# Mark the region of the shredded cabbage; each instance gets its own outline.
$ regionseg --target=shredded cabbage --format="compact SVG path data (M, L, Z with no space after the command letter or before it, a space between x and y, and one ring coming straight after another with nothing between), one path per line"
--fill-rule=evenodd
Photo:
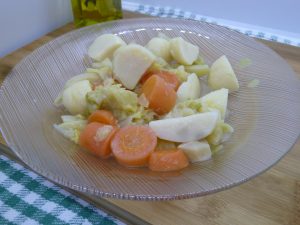
M174 149L178 147L176 145L175 142L173 142L161 139L158 138L157 141L157 147L155 148L160 149Z
M103 67L107 67L112 68L112 63L110 59L108 58L104 59L104 60L100 62L96 62L92 63L92 67L98 69Z
M168 63L164 58L160 57L156 57L155 62L156 63L159 65L163 68L169 68L170 67Z
M147 124L153 120L156 115L153 111L149 109L145 109L144 107L140 106L139 106L138 110L130 115L125 119L121 121L120 122L119 124L121 127L129 125L140 125Z
M87 68L86 72L87 71L89 73L93 73L97 74L102 81L106 81L105 80L112 77L112 69L109 67L102 67L97 69L95 68Z
M64 115L61 117L63 121L61 124L55 124L53 125L55 129L56 130L64 136L77 144L78 144L80 134L82 130L83 130L87 123L87 121L83 116L79 115L75 116L68 115Z
M218 145L214 145L210 144L210 148L211 148L212 155L214 155L223 149L224 147L222 144Z
M132 119L131 124L147 124L153 120L155 115L156 115L152 110L148 109L146 109L142 106L140 106L137 111L132 114L131 117Z
M88 80L92 83L98 80L104 82L106 82L106 80L109 80L112 84L111 80L115 81L112 78L112 63L110 59L106 58L101 62L97 62L92 64L92 68L87 68L85 73L80 74L73 77L67 81L64 87L64 90L74 84L80 81L84 80ZM54 105L58 107L62 106L62 96L63 92L62 90L54 101Z
M213 131L206 139L210 145L219 145L228 140L233 132L234 130L230 125L221 120L219 120L214 130Z
M180 65L182 66L178 66L177 68L171 69L166 70L171 73L175 74L180 81L181 82L182 82L186 81L189 74L189 73L186 72L184 66Z
M97 63L97 62L92 64L92 68L88 68L85 70L89 73L93 73L98 75L101 80L102 81L106 81L104 80L112 78L112 63L110 59L106 58L101 62Z
M210 70L208 65L204 64L202 65L194 65L186 66L184 67L187 72L190 73L194 73L198 75L196 76L202 77L200 76L208 75Z
M191 115L202 112L202 106L200 100L201 99L195 99L193 100L188 100L181 102L177 103L172 110L172 111L168 113L165 117L167 118L182 117Z
M198 56L198 57L194 63L192 64L195 65L201 65L205 64L204 58L200 56Z
M93 82L98 80L101 78L95 73L91 72L87 72L87 73L80 74L73 77L67 81L64 87L64 89L65 89L80 81L85 80L89 80L87 81Z
M121 84L112 84L114 85L102 86L98 86L95 90L88 93L87 96L88 107L90 112L100 108L110 110L119 121L123 120L134 113L138 110L138 98L137 94L122 87Z
M147 73L155 72L168 69L170 68L170 66L164 59L160 57L156 57L154 62L152 64L147 70Z

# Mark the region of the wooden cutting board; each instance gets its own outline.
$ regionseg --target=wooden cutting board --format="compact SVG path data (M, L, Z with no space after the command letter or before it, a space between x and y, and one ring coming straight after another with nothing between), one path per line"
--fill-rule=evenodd
M131 223L141 224L147 222L153 224L160 224L164 225L169 224L176 225L188 224L229 225L235 224L244 225L300 225L300 142L298 138L298 141L293 148L279 163L263 174L239 186L214 194L202 197L192 199L162 202L148 202L106 199L97 198L76 192L70 191L94 204L109 211ZM0 59L0 84L12 68L24 57L38 47L63 34L74 29L73 24L69 24L46 35L26 46ZM286 60L300 77L300 48L295 47L272 42L259 40L274 50ZM125 12L125 18L140 17L145 16L140 14ZM0 143L5 144L1 134L0 136Z

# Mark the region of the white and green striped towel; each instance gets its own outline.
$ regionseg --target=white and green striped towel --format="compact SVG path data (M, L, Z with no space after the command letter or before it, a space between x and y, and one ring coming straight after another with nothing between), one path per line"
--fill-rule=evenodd
M26 225L47 224L53 224L57 225L64 224L79 224L90 225L94 224L109 225L117 224L120 225L124 223L100 210L81 199L64 190L40 176L17 163L12 161L1 154L0 159L0 225L11 224L22 224Z

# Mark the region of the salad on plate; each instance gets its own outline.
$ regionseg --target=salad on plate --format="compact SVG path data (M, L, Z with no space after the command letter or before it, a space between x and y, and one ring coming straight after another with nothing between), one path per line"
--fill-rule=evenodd
M93 61L92 65L83 73L75 76L66 82L63 89L53 103L58 107L63 107L69 113L61 116L62 122L53 126L57 131L84 149L97 157L102 158L114 157L119 164L128 167L147 167L151 170L161 172L180 170L192 163L208 160L223 147L223 143L229 139L234 130L229 124L225 122L227 115L227 105L229 92L238 91L239 83L230 63L225 54L216 60L209 68L199 53L199 47L185 40L181 37L170 38L162 34L153 38L144 46L135 43L127 44L118 36L113 34L103 34L95 39L88 49L87 54Z

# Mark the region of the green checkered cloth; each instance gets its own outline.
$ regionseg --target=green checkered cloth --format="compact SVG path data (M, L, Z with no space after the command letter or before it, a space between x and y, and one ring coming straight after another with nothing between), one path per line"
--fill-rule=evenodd
M83 224L85 225L92 224L111 225L116 224L120 225L125 224L111 216L91 205L87 202L79 198L64 190L40 176L17 163L12 161L1 154L0 159L0 225L11 224L22 224L26 225L47 224L53 224L57 225L64 224Z

